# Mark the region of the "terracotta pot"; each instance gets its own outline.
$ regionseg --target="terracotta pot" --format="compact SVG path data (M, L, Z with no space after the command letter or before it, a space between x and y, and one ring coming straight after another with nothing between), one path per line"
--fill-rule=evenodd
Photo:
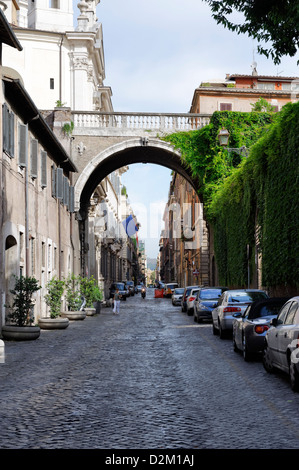
M4 325L2 328L2 336L4 340L21 341L35 340L36 339L40 336L40 327L38 326L24 326L22 327L14 325Z
M82 311L63 311L65 312L61 312L61 317L66 318L67 318L72 321L79 320L84 320L86 317L86 312Z
M41 318L37 321L41 329L48 329L46 330L53 329L64 329L68 327L69 325L69 319L67 318L58 317L54 318L46 317L48 318Z

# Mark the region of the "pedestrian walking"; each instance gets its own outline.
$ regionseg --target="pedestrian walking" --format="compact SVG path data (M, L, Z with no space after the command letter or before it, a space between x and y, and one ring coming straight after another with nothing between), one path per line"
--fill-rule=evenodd
M116 289L113 299L114 299L114 304L113 313L117 315L119 314L120 303L119 290L120 289Z

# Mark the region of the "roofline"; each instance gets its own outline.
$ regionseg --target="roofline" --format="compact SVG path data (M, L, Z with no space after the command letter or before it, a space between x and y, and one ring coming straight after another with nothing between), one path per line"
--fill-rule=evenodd
M0 9L0 22L1 28L3 31L3 38L1 33L1 42L4 43L21 51L23 50L23 48L21 44L17 38L15 34L7 20L1 8Z
M25 89L22 85L20 80L4 76L2 79L4 83L4 91L5 97L12 107L14 108L25 124L28 124L30 131L38 137L45 150L49 153L55 162L67 171L74 172L78 172L77 168L71 160L68 154L51 129L42 116L40 112Z

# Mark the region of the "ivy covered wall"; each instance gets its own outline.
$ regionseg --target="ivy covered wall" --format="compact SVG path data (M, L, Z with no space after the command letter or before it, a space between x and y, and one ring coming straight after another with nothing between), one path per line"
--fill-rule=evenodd
M251 273L255 273L257 256L262 259L262 284L275 294L290 293L299 288L299 158L298 154L299 142L299 103L286 105L280 113L252 113L218 112L213 115L210 125L198 131L174 134L165 138L182 151L182 158L192 170L193 176L200 180L200 193L205 205L206 218L214 233L214 247L220 283L232 286L247 287L247 245L249 245L250 269ZM230 131L229 148L247 147L251 151L247 158L219 146L217 135L222 126Z

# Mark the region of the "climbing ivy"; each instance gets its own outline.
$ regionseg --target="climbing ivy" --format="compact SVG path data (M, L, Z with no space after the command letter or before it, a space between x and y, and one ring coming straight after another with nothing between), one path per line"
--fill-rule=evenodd
M181 150L182 161L192 172L199 184L199 194L204 202L207 220L213 229L216 260L221 284L243 286L247 284L247 246L250 247L250 263L253 271L257 246L262 260L263 286L276 288L280 286L299 287L299 219L297 214L299 205L299 158L298 154L299 142L298 126L299 120L299 103L286 105L280 113L253 112L249 113L223 112L214 113L209 125L198 131L174 134L164 138ZM247 147L251 151L248 158L220 147L217 140L218 132L223 126L230 131L229 148Z

